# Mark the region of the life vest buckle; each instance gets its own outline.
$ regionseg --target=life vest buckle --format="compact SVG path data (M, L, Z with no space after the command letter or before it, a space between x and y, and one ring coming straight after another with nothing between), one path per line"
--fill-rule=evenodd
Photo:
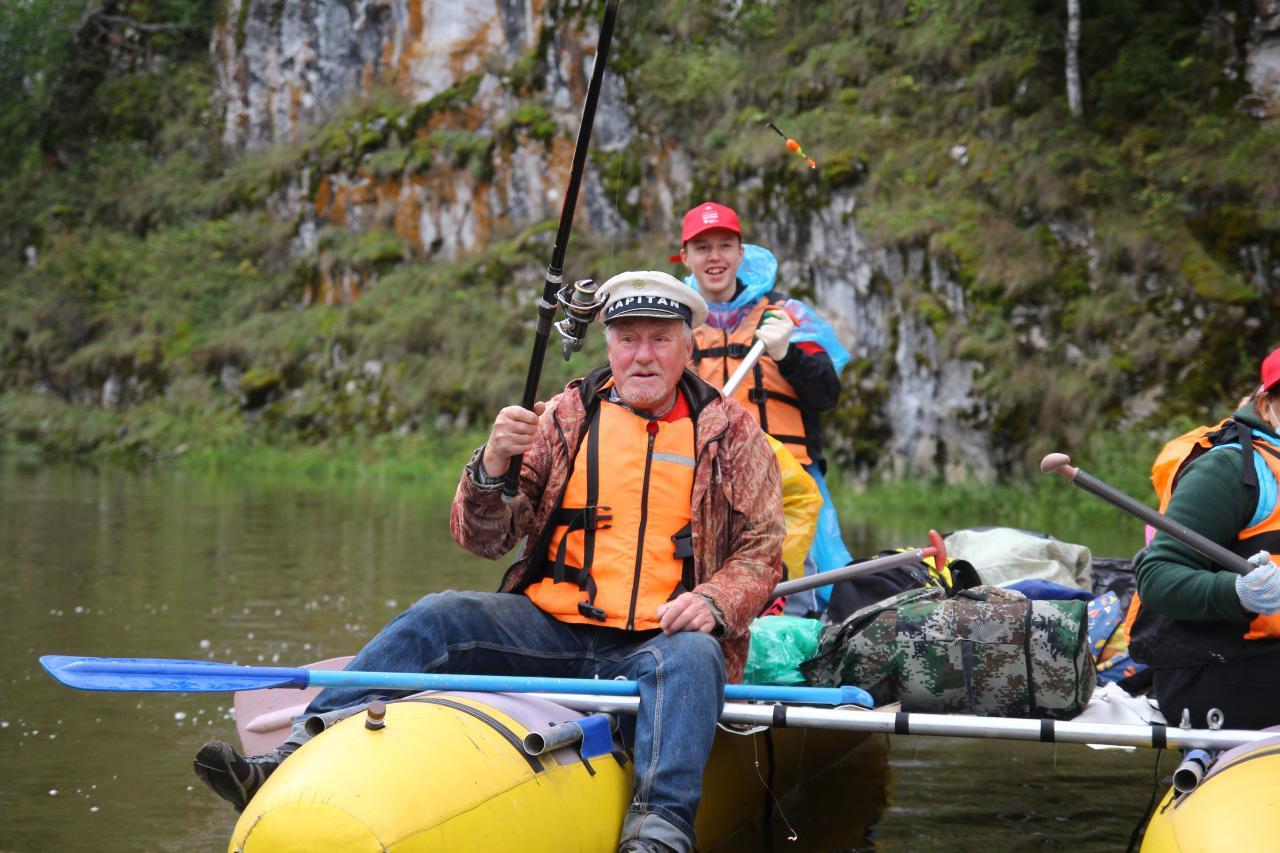
M768 393L766 389L758 387L751 387L748 391L748 401L754 404L762 404L767 402L768 397Z
M607 620L607 615L604 610L587 602L579 602L577 605L578 612L584 617L603 622Z
M611 528L611 524L603 524L602 522L612 521L613 515L602 513L601 510L607 511L612 510L610 506L603 505L597 506L588 506L583 508L583 513L584 529L589 529L598 530Z

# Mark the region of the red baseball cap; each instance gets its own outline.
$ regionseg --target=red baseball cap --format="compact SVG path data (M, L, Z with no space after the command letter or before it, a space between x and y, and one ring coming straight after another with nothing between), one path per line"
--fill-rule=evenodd
M1270 353L1262 362L1260 371L1261 381L1265 391L1270 391L1275 385L1280 384L1280 347Z
M685 214L682 227L681 242L682 246L690 240L708 230L719 228L730 230L741 238L741 231L738 216L732 208L712 202L705 202L691 209ZM671 263L677 263L682 259L678 253L670 257Z

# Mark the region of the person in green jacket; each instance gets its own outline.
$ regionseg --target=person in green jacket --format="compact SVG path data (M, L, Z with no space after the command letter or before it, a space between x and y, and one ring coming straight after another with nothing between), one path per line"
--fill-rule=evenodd
M1141 609L1133 625L1131 649L1134 658L1153 667L1153 688L1165 718L1177 725L1186 710L1193 726L1207 725L1210 708L1222 711L1227 728L1261 728L1280 724L1280 566L1280 389L1280 352L1277 348L1262 363L1260 384L1226 425L1208 432L1178 469L1166 516L1248 559L1258 567L1245 576L1224 569L1179 540L1159 531L1136 570Z

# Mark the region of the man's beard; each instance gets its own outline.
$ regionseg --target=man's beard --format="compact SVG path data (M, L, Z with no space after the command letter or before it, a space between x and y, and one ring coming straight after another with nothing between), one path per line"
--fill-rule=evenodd
M664 403L672 393L672 389L666 389L661 387L645 388L637 388L635 384L623 382L618 385L619 396L628 407L646 411ZM659 379L655 375L654 379Z

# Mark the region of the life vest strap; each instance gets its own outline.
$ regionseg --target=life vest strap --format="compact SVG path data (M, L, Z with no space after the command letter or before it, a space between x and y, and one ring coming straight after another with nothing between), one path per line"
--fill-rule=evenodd
M552 516L552 526L566 526L566 532L561 538L552 570L553 580L558 583L565 582L568 578L568 570L573 569L576 575L574 580L580 588L587 589L590 568L569 567L565 563L569 533L577 531L593 531L601 529L608 529L612 525L604 523L613 519L612 515L602 513L601 510L611 510L609 506L589 506L587 507L565 508L557 509Z
M679 593L693 589L696 581L694 571L694 551L692 539L692 523L688 522L671 537L674 544L674 557L683 561L682 576L682 582L677 587L671 598L677 597Z
M773 399L796 408L801 408L801 403L799 399L791 395L765 389L756 385L748 390L748 398L751 403L756 404L765 403L768 399Z
M734 342L722 346L706 348L696 348L692 356L692 361L696 364L705 358L731 358L740 360L745 358L750 353L750 347L738 342Z

